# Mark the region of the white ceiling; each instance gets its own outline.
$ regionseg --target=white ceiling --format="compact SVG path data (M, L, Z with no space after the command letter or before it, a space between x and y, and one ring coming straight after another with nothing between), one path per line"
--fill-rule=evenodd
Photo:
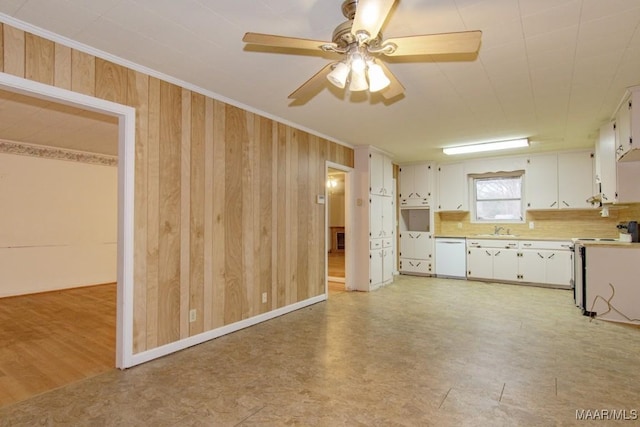
M370 144L389 151L397 162L442 159L440 148L472 142L523 137L532 139L531 152L593 146L600 125L612 116L627 87L640 84L640 0L398 0L383 30L385 37L482 29L482 45L475 61L436 62L433 58L387 62L391 70L406 88L405 97L387 105L377 95L345 97L341 91L328 87L302 105L290 105L289 94L331 60L331 56L286 54L246 48L240 39L248 31L330 41L333 28L344 20L340 10L342 0L0 0L0 12L190 83L257 110L338 141L355 145Z

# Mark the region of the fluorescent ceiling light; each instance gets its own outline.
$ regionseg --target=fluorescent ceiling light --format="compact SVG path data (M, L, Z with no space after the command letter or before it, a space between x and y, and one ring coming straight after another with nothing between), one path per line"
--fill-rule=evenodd
M527 138L519 139L502 141L483 143L460 146L455 147L443 148L444 154L450 155L472 153L488 151L500 150L504 149L525 147L529 145L529 142Z

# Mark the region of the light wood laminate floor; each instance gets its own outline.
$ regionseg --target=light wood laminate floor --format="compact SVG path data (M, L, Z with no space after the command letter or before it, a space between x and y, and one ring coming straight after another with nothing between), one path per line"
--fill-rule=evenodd
M459 280L398 276L394 283L371 293L345 292L314 305L125 371L113 370L0 409L0 420L11 420L10 426L34 425L275 426L289 425L350 426L534 426L609 425L576 420L576 410L604 410L640 410L640 371L638 367L639 329L585 318L573 304L571 291ZM620 425L637 425L637 419Z
M328 255L328 275L334 277L345 277L345 252L329 252Z
M6 298L0 299L0 406L7 405L62 386L102 373L115 367L116 284L110 284Z

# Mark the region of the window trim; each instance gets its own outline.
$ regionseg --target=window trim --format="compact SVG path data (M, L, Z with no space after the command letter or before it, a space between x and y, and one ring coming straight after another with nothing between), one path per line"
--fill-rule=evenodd
M526 222L526 217L524 191L524 170L516 170L518 171L504 172L497 172L477 174L469 174L469 184L471 188L470 194L471 198L470 202L471 208L470 222L480 224L520 224ZM519 219L482 220L477 218L477 205L478 201L477 196L476 180L481 179L494 179L496 178L507 178L520 179L521 187L521 194L519 199L491 199L481 200L481 201L504 200L520 200L520 207L521 215Z

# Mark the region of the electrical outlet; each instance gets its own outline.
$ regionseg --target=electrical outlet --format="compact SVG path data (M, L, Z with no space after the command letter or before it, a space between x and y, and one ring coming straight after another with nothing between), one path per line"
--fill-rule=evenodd
M189 313L189 322L195 322L197 318L197 310L195 309L191 309Z
M460 229L462 229L463 225L461 222L458 222L457 224L457 228Z
M529 224L529 229L532 229L532 231L535 227L534 221L530 221Z
M267 303L267 294L268 293L264 292L262 294L262 303Z

